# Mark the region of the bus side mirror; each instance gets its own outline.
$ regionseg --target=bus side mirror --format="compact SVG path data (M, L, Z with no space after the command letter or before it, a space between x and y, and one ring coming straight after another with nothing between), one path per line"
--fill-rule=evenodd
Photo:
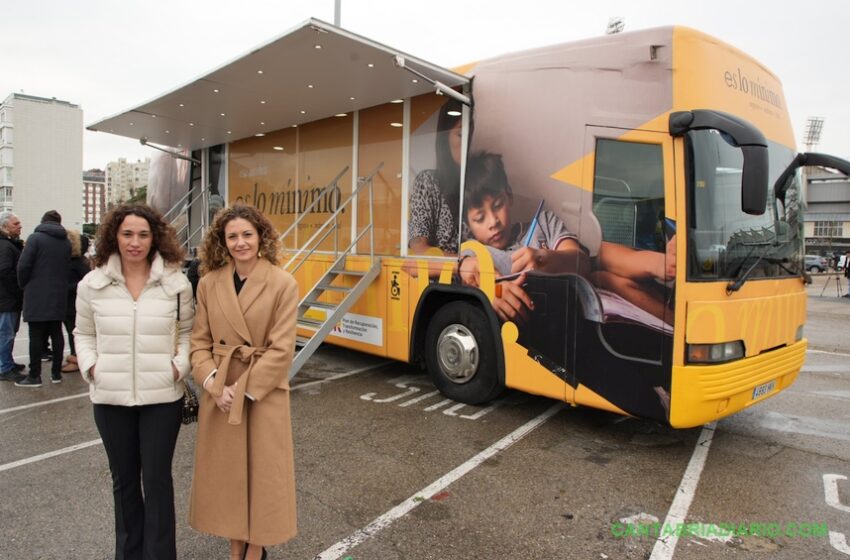
M741 208L743 212L753 215L762 215L766 209L769 170L768 165L768 149L764 146L742 146L744 159L741 190Z
M698 130L713 129L725 134L730 143L742 150L744 160L742 174L741 208L746 214L760 215L765 212L767 199L769 168L767 141L762 132L749 122L727 113L711 110L675 111L669 116L669 133L674 136L684 136L689 130Z
M850 176L850 161L834 156L818 153L807 153L799 153L778 178L775 184L774 189L775 196L784 201L786 192L790 183L789 179L795 174L798 168L808 166L816 166L834 169L845 175Z

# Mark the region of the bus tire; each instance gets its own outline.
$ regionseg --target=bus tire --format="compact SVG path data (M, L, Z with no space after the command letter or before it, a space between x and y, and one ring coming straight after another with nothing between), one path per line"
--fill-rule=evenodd
M448 398L466 404L480 404L491 400L505 390L499 380L496 350L487 316L480 307L467 302L451 302L438 310L431 319L425 338L425 363L430 376L437 389Z

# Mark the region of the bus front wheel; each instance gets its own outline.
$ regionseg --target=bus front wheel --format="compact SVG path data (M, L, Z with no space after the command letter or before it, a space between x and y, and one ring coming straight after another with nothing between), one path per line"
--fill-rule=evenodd
M478 404L492 400L503 391L497 371L498 365L495 346L487 318L483 310L479 307L466 302L452 302L439 309L430 321L425 338L425 362L432 381L442 394L453 400L468 404Z

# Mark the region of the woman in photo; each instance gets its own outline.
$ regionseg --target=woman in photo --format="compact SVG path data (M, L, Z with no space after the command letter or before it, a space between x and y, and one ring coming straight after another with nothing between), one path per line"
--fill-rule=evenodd
M298 288L292 276L278 267L277 234L269 220L253 207L239 205L219 211L205 239L200 254L201 277L197 290L197 314L191 341L193 377L204 390L201 398L189 522L195 530L229 539L231 559L257 560L268 557L264 547L285 542L296 535L296 513L294 467L290 415L288 374L294 352Z
M192 289L181 270L183 255L172 228L165 223L160 215L146 205L135 204L118 207L106 216L98 231L95 267L77 286L75 342L79 370L88 383L95 421L107 455L112 476L115 513L116 558L131 560L151 559L176 560L174 495L172 477L172 459L181 422L182 377L190 373L189 340L193 318Z
M423 254L432 247L438 248L447 256L456 255L458 251L458 242L460 199L460 166L462 135L462 104L452 98L439 109L435 149L436 153L436 168L420 171L415 178L410 198L409 244L412 254Z

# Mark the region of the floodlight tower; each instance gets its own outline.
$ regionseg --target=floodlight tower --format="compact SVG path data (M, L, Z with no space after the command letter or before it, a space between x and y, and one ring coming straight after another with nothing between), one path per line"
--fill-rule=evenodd
M807 152L812 152L819 143L823 127L824 121L823 117L808 117L804 132L803 143ZM807 208L808 198L808 178L809 172L808 167L801 168L801 184L800 203L803 208ZM831 248L831 238L829 244Z
M817 145L819 143L823 127L824 121L823 117L809 117L806 124L803 141L807 152L811 152Z
M607 25L605 33L609 35L619 33L623 31L625 26L625 21L623 17L616 16L614 17L610 17Z

